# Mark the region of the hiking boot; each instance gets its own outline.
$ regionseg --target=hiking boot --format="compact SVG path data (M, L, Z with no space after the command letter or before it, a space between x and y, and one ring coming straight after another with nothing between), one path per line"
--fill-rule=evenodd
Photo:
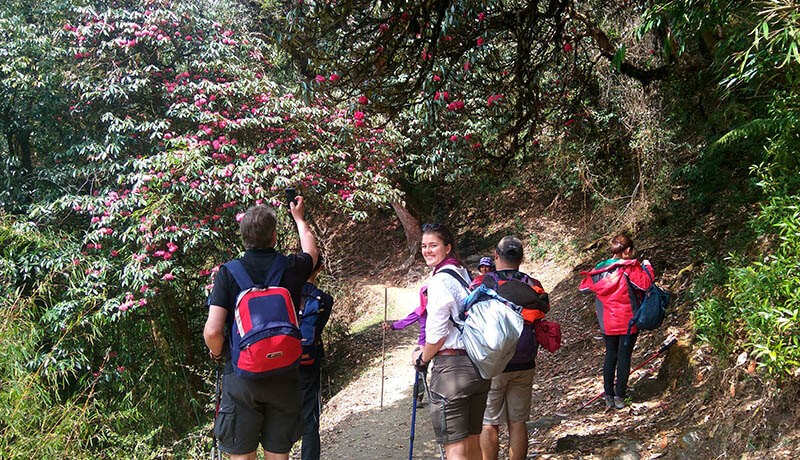
M605 403L607 408L611 409L615 408L614 400L614 396L606 394L605 397Z
M624 398L618 396L614 396L616 397L613 397L613 404L616 409L623 409L625 406Z
M417 407L423 407L426 403L424 396L424 394L419 394L417 397Z

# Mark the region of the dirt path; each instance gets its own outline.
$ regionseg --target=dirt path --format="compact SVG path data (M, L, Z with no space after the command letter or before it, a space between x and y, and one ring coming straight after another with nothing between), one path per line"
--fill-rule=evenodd
M321 422L321 436L323 440L323 457L327 459L379 459L408 458L412 409L412 393L415 373L411 365L410 356L417 340L418 328L414 325L403 330L387 333L385 364L380 355L373 357L366 370L325 404ZM417 408L414 442L414 458L438 458L438 449L434 441L427 405ZM417 291L413 288L404 289L390 288L389 319L398 319L406 314L400 305L413 305L417 300ZM381 376L383 372L383 406L381 409Z

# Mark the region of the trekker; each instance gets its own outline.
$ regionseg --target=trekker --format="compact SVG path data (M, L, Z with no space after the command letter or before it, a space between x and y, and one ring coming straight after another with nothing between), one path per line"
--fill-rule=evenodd
M302 427L299 372L296 366L282 373L257 380L244 379L234 374L232 361L228 359L224 367L221 401L214 429L221 450L229 454L232 460L256 460L258 444L263 447L266 460L287 460L293 444L299 439ZM259 205L248 209L239 223L245 254L238 259L251 279L258 283L263 282L271 265L280 255L274 250L277 238L275 211L270 207ZM240 289L231 272L223 264L216 275L212 291L208 299L209 311L203 334L211 359L220 362L230 355L231 333L227 345L224 330L230 331L234 325L234 311ZM288 290L295 308L300 305L302 287L310 275L317 261L318 253L315 238L304 218L304 198L300 195L289 206L297 228L302 252L287 256L287 264L279 285Z
M448 460L477 460L481 458L479 437L490 381L483 379L469 357L454 321L458 321L460 309L469 293L465 287L469 280L469 273L459 260L453 235L447 227L441 224L424 224L422 230L421 253L428 267L434 270L428 282L428 296L426 328L426 343L415 361L417 370L425 372L432 359L433 363L430 383L432 424L438 442L443 445Z
M593 270L581 272L584 277L579 287L580 292L593 292L596 296L595 306L600 329L605 341L605 355L603 369L605 400L607 408L624 409L633 348L639 331L634 324L626 345L626 337L629 323L633 316L632 295L640 296L653 282L641 266L646 264L651 272L655 276L649 261L645 260L641 263L635 259L634 243L629 236L621 233L612 238L610 249L612 257L597 264ZM633 288L629 290L628 279Z
M425 325L427 318L427 286L423 285L419 291L419 305L413 310L403 319L391 322L385 322L381 323L382 329L386 331L401 330L415 323L419 322L419 331L417 344L412 351L412 360L416 358L426 341ZM421 382L418 386L418 392L416 396L419 405L424 405L424 398L425 394L424 387ZM423 378L421 373L418 378Z
M526 424L530 415L532 396L532 386L535 373L535 360L538 350L538 344L535 338L533 322L544 317L543 307L537 305L537 309L522 310L525 321L522 333L514 356L501 374L493 378L487 400L480 440L483 460L497 460L499 453L499 426L507 423L509 435L509 450L508 459L513 460L522 460L527 457L528 443L528 434ZM495 249L495 271L473 281L473 285L482 283L499 290L498 284L515 280L520 281L531 288L518 297L502 293L507 299L524 307L528 306L530 296L537 297L539 292L545 292L540 282L519 270L524 254L522 241L513 236L506 236L500 240Z
M491 257L485 256L480 259L478 266L479 276L495 270L495 263Z
M301 452L301 460L319 460L321 455L321 446L319 430L319 421L322 403L321 398L321 371L325 356L321 333L330 315L333 304L333 298L315 286L316 279L323 267L323 257L320 253L311 275L302 288L303 308L301 323L301 332L303 336L303 353L300 364L300 387L302 395L303 430ZM312 313L317 316L310 321Z

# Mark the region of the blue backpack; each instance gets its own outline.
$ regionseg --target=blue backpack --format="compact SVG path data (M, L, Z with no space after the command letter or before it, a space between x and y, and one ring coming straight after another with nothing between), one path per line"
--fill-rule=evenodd
M309 366L315 364L317 360L324 357L324 350L321 337L323 329L327 323L330 316L333 303L333 298L310 283L305 283L301 292L304 302L300 320L300 330L302 337L302 354L300 362L301 366Z
M645 291L643 296L638 295L629 279L626 277L633 310L633 317L630 321L628 326L627 335L630 335L631 329L635 324L638 329L645 330L652 330L658 328L663 322L670 299L670 293L660 288L655 284L653 276L644 264L642 267L650 278L652 282L649 288Z
M286 288L278 286L288 262L286 256L278 253L269 269L263 284L255 285L240 260L236 259L228 262L224 265L235 279L240 289L235 305L234 320L230 333L230 351L234 372L237 376L247 379L257 379L284 372L296 368L300 360L302 348L297 316L290 293Z

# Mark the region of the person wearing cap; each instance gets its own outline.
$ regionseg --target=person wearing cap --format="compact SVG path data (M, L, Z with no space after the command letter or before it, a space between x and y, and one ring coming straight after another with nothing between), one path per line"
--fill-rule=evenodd
M480 259L478 266L479 275L484 275L487 273L495 270L495 265L491 257L485 256Z
M499 426L506 423L509 433L509 450L508 459L513 460L521 460L527 458L528 436L526 424L530 415L532 395L532 387L535 369L535 360L538 348L533 330L533 321L544 317L544 312L537 310L530 310L536 317L528 318L525 314L526 321L514 356L501 374L493 378L487 399L480 439L483 460L497 460L499 453ZM494 288L509 280L518 280L531 287L531 295L545 292L540 282L519 270L524 254L522 241L514 236L506 236L497 244L495 252L495 270L475 280L473 285L482 283ZM508 299L520 303L518 299Z

